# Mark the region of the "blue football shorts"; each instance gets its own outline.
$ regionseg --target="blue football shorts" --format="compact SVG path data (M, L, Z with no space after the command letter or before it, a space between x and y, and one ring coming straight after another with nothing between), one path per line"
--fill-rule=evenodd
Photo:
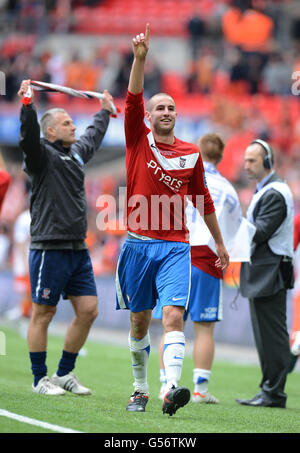
M29 265L31 288L32 300L37 303L56 306L61 296L66 299L70 296L86 296L88 295L97 296L97 292L92 265L88 250L30 250L29 261Z
M116 274L116 309L128 309L134 312L138 312L154 308L158 299L161 306L173 305L186 307L189 301L191 264L190 257L190 245L186 243L160 240L144 240L127 238L123 246L119 259Z
M221 321L223 316L222 305L222 280L208 274L197 267L192 265L191 268L191 286L189 303L184 316L185 321L190 314L190 319L194 322L212 322ZM153 314L153 318L162 319L162 308L158 302Z

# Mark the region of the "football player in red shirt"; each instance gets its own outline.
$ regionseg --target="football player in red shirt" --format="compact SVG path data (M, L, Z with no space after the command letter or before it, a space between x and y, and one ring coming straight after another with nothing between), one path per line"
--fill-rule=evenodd
M153 309L158 298L163 308L163 324L165 332L165 338L163 358L166 370L167 388L162 408L163 413L172 415L190 400L190 391L184 387L178 387L184 357L185 341L183 330L183 316L189 300L191 263L187 229L185 225L185 197L189 196L195 207L200 210L216 244L217 266L224 269L228 266L229 258L224 245L216 217L213 203L206 185L203 164L198 146L177 139L173 133L177 115L174 100L168 94L160 93L153 96L147 103L145 112L143 98L144 76L144 67L149 46L150 27L147 23L145 34L141 33L133 39L134 60L131 69L125 111L127 190L126 220L128 236L120 255L116 276L117 298L117 309L129 309L131 325L129 336L129 347L131 352L134 381L134 390L126 410L131 411L144 412L149 396L149 390L147 380L147 366L150 349L149 327ZM145 116L151 127L146 127L144 120ZM201 196L202 207L198 201L197 197Z

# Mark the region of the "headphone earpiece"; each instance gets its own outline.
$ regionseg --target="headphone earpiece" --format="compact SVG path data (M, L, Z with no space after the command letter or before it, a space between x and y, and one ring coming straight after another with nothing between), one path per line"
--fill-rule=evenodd
M265 169L271 169L273 166L273 153L270 146L269 147L268 143L263 140L259 139L256 139L252 141L251 144L257 143L261 145L267 153L263 160L263 165Z

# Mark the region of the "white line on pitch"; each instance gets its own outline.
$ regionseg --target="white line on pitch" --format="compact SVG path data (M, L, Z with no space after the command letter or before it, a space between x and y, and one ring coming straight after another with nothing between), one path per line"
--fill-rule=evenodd
M34 419L20 415L7 411L3 409L0 409L0 416L2 416L16 420L20 422L41 427L50 430L62 433L83 433L80 431L78 431L63 427L45 422Z

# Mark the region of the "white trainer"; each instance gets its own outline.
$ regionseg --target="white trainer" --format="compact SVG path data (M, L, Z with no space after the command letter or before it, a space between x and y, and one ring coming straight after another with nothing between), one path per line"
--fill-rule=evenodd
M300 354L300 331L297 331L295 334L294 338L295 338L291 348L291 353L296 356Z
M66 393L62 388L56 385L52 382L48 376L44 376L46 377L41 378L36 386L35 387L32 383L32 388L33 392L41 394L54 396L63 395Z
M83 386L79 381L77 377L71 372L66 375L60 377L55 373L52 377L51 379L53 383L61 388L77 395L89 395L92 393L91 390Z
M204 394L200 394L199 392L193 392L192 398L192 402L197 403L215 404L219 403L219 400L211 394L208 392Z

